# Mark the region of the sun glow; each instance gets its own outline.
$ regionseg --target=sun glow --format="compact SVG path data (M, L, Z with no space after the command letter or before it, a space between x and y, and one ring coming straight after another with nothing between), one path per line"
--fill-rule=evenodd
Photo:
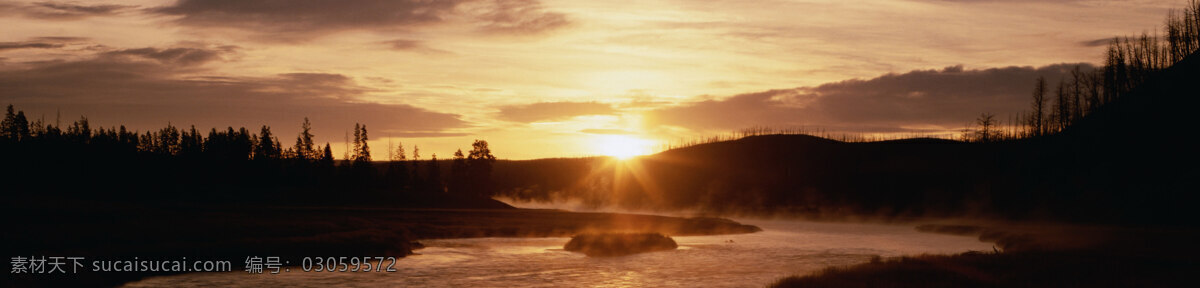
M597 137L595 149L600 154L617 158L622 160L631 158L637 156L649 154L652 152L652 141L631 136L623 135L603 135Z

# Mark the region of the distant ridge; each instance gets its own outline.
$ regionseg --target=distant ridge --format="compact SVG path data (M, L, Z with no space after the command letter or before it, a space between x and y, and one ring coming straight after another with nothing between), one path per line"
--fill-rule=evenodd
M1194 175L1200 175L1200 160L1192 134L1195 111L1200 105L1200 56L1194 53L1169 68L1158 72L1120 99L1107 103L1059 134L989 143L970 143L944 139L918 138L868 142L845 142L807 135L758 135L679 148L637 158L628 169L616 169L599 159L555 160L559 169L536 172L544 176L505 182L499 186L506 196L531 200L576 199L595 207L610 206L635 209L701 211L707 213L769 215L781 213L820 217L867 216L878 217L911 217L940 216L1060 220L1080 222L1178 224L1195 223L1189 215L1200 197L1195 192ZM512 170L508 175L522 174Z
M698 153L699 151L720 150L730 150L729 152L740 150L745 150L742 152L761 151L783 151L789 148L802 147L810 145L829 145L846 144L843 142L805 134L775 134L773 135L763 135L749 136L734 140L699 144L685 147L672 149L648 156L650 158L656 157L671 156L681 154Z

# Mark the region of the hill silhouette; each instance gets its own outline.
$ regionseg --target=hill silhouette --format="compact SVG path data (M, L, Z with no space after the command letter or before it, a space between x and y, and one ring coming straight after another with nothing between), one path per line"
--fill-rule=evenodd
M1197 101L1196 75L1200 75L1200 54L1194 53L1156 75L1125 96L1098 109L1059 134L1004 143L1006 149L1041 152L1033 164L1052 165L1057 167L1028 166L1023 168L1044 176L1042 180L1016 179L1024 187L1042 187L1050 195L1037 198L1058 201L1045 203L1067 217L1091 217L1092 222L1102 221L1143 224L1114 229L1110 226L1079 226L1105 229L1103 233L1082 233L1068 229L1032 237L1015 246L998 241L1003 250L990 253L974 251L956 255L929 255L900 257L845 267L831 267L817 273L781 279L768 287L1058 287L1066 286L1113 287L1139 286L1186 287L1196 269L1196 252L1187 248L1196 236L1195 221L1190 212L1197 198L1193 182L1198 158L1186 122ZM942 233L976 234L978 226L941 227L951 229ZM1035 243L1048 240L1071 244L1044 246ZM1177 227L1152 227L1162 223L1183 224Z
M1071 222L1194 224L1188 214L1197 198L1188 179L1197 173L1197 152L1189 136L1191 112L1199 101L1195 75L1200 75L1200 56L1193 54L1155 75L1120 99L1107 103L1058 134L986 143L921 138L859 143L850 143L806 135L763 135L680 148L621 162L605 158L551 159L497 163L496 174L516 176L496 181L503 196L532 201L578 201L592 207L680 211L698 211L706 213L770 215L781 213L817 217L859 216L902 217L937 216L967 216L991 218L1062 220Z

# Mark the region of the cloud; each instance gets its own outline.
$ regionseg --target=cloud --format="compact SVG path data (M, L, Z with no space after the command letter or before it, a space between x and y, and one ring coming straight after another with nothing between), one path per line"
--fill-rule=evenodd
M459 133L437 132L403 131L405 132L391 133L383 136L397 137L404 138L432 138L453 137L457 137L471 135L467 133Z
M611 105L602 103L592 102L541 102L532 104L504 106L500 108L499 118L503 120L528 123L544 121L548 121L565 119L577 116L592 115L608 115L617 112Z
M395 40L384 41L380 43L387 45L390 49L398 51L414 52L426 54L454 54L454 53L447 51L428 47L424 42L416 40L404 39L397 39Z
M87 5L71 3L53 2L36 2L29 4L0 3L0 15L7 14L15 14L30 18L49 20L78 20L90 17L99 16L109 16L118 14L126 10L137 7L132 5L99 4L93 5Z
M110 51L102 53L101 56L108 57L128 57L149 59L157 61L165 65L179 66L183 67L194 66L210 62L215 60L222 59L222 55L230 55L236 53L239 47L226 45L212 48L180 47L160 49L158 48L148 48L126 49Z
M67 44L72 43L85 41L89 38L79 37L36 37L26 41L14 42L0 42L0 51L16 49L48 49L61 48Z
M924 130L910 127L939 127L943 129L956 129L983 113L992 113L1005 117L1027 110L1034 80L1041 75L1051 82L1069 78L1072 67L1079 65L1084 72L1095 69L1091 64L1058 64L1041 67L1011 67L976 70L967 70L960 66L953 66L940 70L916 70L901 74L889 74L866 80L857 79L824 84L819 86L782 89L736 95L722 100L708 100L645 112L645 122L650 125L673 125L699 130L729 130L761 125L778 127L803 126L861 132L894 132Z
M260 31L270 34L280 33L297 34L304 36L316 36L342 30L361 29L388 29L407 28L442 21L443 15L453 10L461 1L452 0L448 1L385 1L363 0L337 1L309 0L284 1L242 0L181 0L172 5L152 10L161 14L181 16L176 22L183 25L201 27L222 27Z
M36 48L40 49L53 48L60 48L65 45L57 43L31 42L0 42L0 50L22 49L27 48Z
M92 40L87 37L82 37L60 36L47 36L43 37L36 37L32 39L38 41L45 41L59 43L69 43L84 42Z
M398 39L384 42L385 44L389 44L392 49L399 50L411 50L421 48L424 46L420 41L403 39Z
M1095 47L1108 46L1113 40L1113 38L1102 38L1100 39L1090 40L1086 41L1082 41L1079 43L1081 46L1088 47Z
M519 35L536 34L560 28L569 24L568 18L563 13L546 12L540 2L535 0L494 0L492 1L479 1L469 4L472 8L466 9L472 11L479 23L481 30L506 34L515 34Z
M410 31L425 26L444 23L454 19L462 19L476 23L486 32L509 33L531 33L560 27L568 21L563 14L544 11L539 1L531 0L505 1L495 0L453 0L435 1L413 0L380 1L372 0L343 0L339 1L317 0L276 1L262 0L180 0L172 5L150 9L154 13L180 17L173 21L179 24L201 29L217 27L239 30L259 35L258 40L284 42L300 42L339 32L356 30L373 31Z
M631 135L636 133L627 130L617 129L583 129L578 132L589 134L614 135Z
M58 110L67 115L84 115L99 125L127 124L134 129L158 128L169 122L179 125L195 124L200 129L211 127L272 125L281 140L295 135L288 132L296 129L304 117L309 117L318 136L324 136L323 141L341 141L341 134L355 123L367 123L375 133L432 135L468 125L459 115L436 112L404 104L389 104L363 101L362 97L375 90L357 84L351 76L328 73L289 73L263 77L204 75L206 63L217 61L234 52L228 48L198 46L193 47L124 49L98 53L91 58L75 61L54 61L12 64L0 69L0 100L21 107L30 115L44 115ZM64 120L69 121L76 116L67 116Z

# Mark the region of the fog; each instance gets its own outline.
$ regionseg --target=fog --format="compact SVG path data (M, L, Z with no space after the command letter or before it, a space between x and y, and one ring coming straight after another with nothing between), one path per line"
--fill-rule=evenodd
M397 262L395 273L332 273L300 272L297 267L278 275L247 275L241 271L226 273L198 273L150 278L126 285L130 287L178 286L193 287L236 285L244 287L283 286L334 286L352 283L357 286L462 287L593 287L597 286L670 287L693 287L700 283L707 287L741 287L766 285L781 277L814 272L829 266L857 264L870 261L876 257L893 257L926 253L949 254L970 251L992 251L992 245L970 237L919 232L906 225L827 223L801 221L760 220L747 222L765 228L762 233L710 236L674 236L679 249L615 257L588 257L583 254L562 250L570 238L487 238L422 240L427 247Z

